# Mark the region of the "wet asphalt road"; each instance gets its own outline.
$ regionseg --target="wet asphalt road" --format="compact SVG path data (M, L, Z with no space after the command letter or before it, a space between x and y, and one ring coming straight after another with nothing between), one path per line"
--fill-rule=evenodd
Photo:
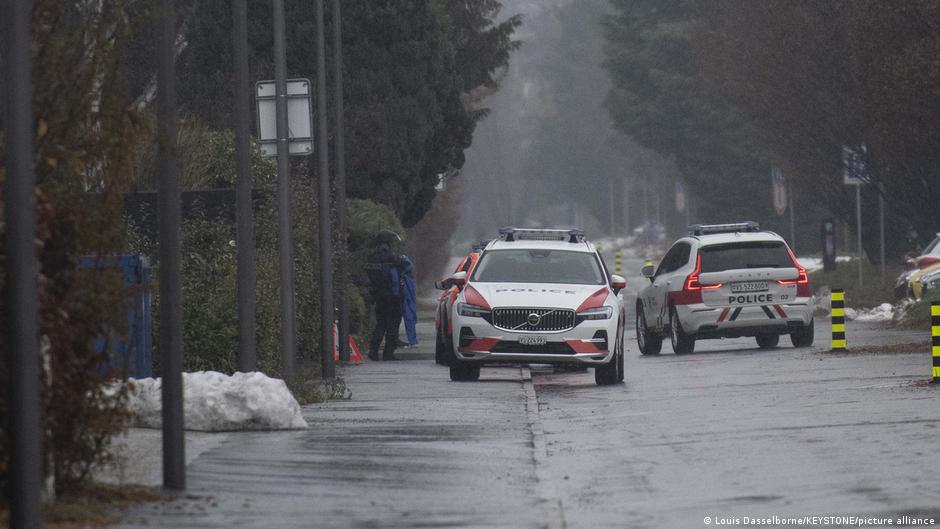
M479 383L451 383L446 369L433 364L433 350L427 345L399 353L405 361L348 366L344 371L353 397L304 409L312 428L303 432L233 434L188 465L190 498L138 508L128 513L119 527L555 527L698 528L709 515L713 522L747 516L855 515L926 516L940 520L940 475L936 470L936 448L940 430L940 388L923 384L929 374L929 349L897 353L835 355L825 352L827 321L817 320L817 348L757 350L750 339L702 342L696 353L678 358L665 347L662 356L642 357L628 339L626 384L609 387L595 387L592 373L553 373L547 368L485 368ZM904 332L849 324L850 345L925 342L926 332ZM422 344L433 344L432 325L421 324Z

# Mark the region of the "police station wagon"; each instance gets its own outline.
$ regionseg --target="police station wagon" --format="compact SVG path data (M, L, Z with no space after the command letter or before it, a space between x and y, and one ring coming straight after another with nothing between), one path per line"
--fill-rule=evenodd
M755 337L760 348L776 347L781 335L789 335L794 347L807 347L813 344L815 302L806 270L799 264L783 238L773 232L761 231L756 222L734 224L689 226L690 235L675 242L656 268L650 263L644 266L643 274L651 282L637 295L636 326L638 346L643 354L658 354L663 340L668 335L675 354L692 353L697 339Z

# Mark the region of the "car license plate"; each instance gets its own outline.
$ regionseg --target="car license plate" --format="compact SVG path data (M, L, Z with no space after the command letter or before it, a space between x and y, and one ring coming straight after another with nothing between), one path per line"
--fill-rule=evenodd
M544 345L548 342L545 336L531 335L524 336L519 336L519 343L523 345L531 345L533 346Z
M739 282L731 284L731 291L734 293L761 292L769 290L769 282L765 281L753 281L751 282Z

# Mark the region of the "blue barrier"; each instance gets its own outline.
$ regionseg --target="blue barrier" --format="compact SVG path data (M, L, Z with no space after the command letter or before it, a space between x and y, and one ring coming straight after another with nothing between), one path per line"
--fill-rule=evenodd
M79 268L104 271L120 270L123 278L123 286L127 294L127 332L124 337L113 332L98 337L93 344L99 353L107 352L109 360L101 369L112 368L125 375L137 378L145 378L153 376L152 361L152 317L150 283L151 271L148 260L141 256L109 256L105 257L87 256L80 259Z

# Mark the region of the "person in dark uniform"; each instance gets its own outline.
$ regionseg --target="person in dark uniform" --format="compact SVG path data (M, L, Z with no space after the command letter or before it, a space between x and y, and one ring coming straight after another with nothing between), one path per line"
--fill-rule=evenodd
M401 274L391 274L392 267L401 270L405 262L404 257L394 252L392 247L402 240L397 234L389 230L382 230L375 236L375 246L369 254L365 268L369 279L370 292L375 309L376 326L372 336L368 355L369 360L379 361L379 349L384 337L384 347L381 359L387 361L398 360L393 354L398 343L398 333L402 317L401 302L402 289L392 286L393 277L400 277Z

